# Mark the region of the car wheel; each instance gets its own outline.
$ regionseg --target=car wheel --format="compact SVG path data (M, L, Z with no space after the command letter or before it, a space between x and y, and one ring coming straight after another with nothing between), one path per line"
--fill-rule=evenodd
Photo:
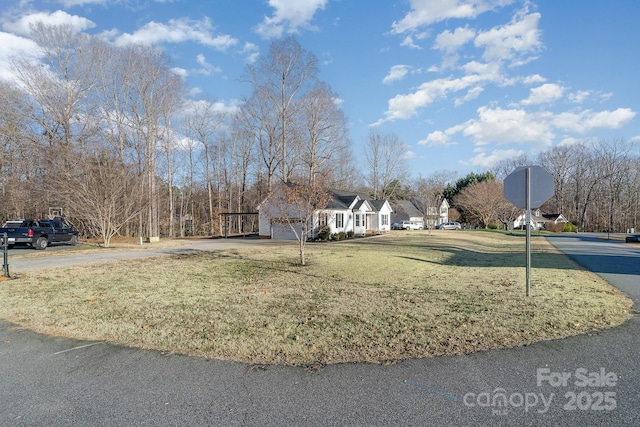
M39 237L33 245L33 247L37 250L44 250L48 246L48 242L47 238L43 237Z

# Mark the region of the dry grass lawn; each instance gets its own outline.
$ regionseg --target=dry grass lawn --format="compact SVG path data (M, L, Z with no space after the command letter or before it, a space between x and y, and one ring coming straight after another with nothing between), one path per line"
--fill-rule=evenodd
M308 267L297 266L296 244L284 242L277 250L250 249L186 254L178 256L60 269L0 282L0 317L40 332L214 358L230 359L252 363L309 365L356 361L381 362L412 358L466 353L481 350L522 345L617 326L629 318L631 301L594 274L587 272L556 250L541 237L532 238L532 296L525 297L525 238L489 232L420 231L396 232L374 238L307 245Z

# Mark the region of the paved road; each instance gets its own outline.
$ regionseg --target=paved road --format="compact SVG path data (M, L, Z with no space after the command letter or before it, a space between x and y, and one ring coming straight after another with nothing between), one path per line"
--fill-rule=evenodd
M627 244L620 240L609 239L607 234L581 233L579 234L562 234L547 238L553 245L580 264L599 275L625 293L635 302L635 309L640 311L640 244Z
M525 347L476 353L468 355L405 361L392 365L352 364L330 365L316 372L300 368L251 366L233 362L201 359L121 347L105 343L83 342L56 337L46 337L0 322L0 425L39 426L78 425L149 425L262 425L368 425L499 425L640 426L640 368L638 362L640 319L636 317L620 327L600 333L541 343ZM551 239L552 243L576 251L583 246L595 259L600 246L609 257L614 249L625 249L625 245L609 246L610 242L579 236L580 241ZM637 265L637 250L621 255L614 273L601 266L602 274L621 274ZM495 397L506 396L506 403Z

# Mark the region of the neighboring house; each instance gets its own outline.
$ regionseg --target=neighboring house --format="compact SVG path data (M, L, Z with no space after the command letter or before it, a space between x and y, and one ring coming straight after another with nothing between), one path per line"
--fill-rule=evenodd
M446 198L440 198L433 202L428 202L423 199L411 199L412 203L421 211L424 212L424 221L426 226L432 229L441 224L449 222L449 212L450 206Z
M362 235L390 231L390 218L392 210L387 200L372 200L362 193L339 191L330 191L331 198L325 208L314 212L308 235L311 238L316 237L319 229L325 226L329 228L331 234L342 232L348 233L352 232L356 235ZM296 234L291 228L292 224L300 236L303 221L297 217L295 210L280 206L272 206L269 197L258 206L259 216L259 237L286 240L297 240Z
M532 211L530 221L531 229L535 230L539 230L544 228L546 223L552 223L556 224L561 223L568 223L569 221L561 214L546 214L541 212L540 209L535 209L537 210ZM523 213L515 219L514 224L514 228L524 228L526 224L526 218L525 213Z
M422 213L411 200L395 200L390 202L393 212L391 216L391 223L400 223L403 221L409 221L417 223L422 229L425 225L424 221L424 217Z

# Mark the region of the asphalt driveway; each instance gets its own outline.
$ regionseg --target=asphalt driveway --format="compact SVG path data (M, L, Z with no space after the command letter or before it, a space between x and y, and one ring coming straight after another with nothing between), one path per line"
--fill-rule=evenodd
M0 321L0 425L50 426L67 425L190 425L319 425L501 425L640 426L639 318L635 317L620 327L598 333L511 349L488 351L453 357L439 357L406 361L389 365L347 364L302 368L271 366L253 366L227 361L209 360L128 348L100 342L81 342L64 338L43 336ZM598 239L586 235L551 238L551 242L587 266L591 261L599 274L610 274L613 281L630 277L630 282L623 281L621 287L633 293L640 279L636 272L639 249ZM600 260L600 256L617 257L615 272ZM615 248L624 251L618 255L612 255Z

